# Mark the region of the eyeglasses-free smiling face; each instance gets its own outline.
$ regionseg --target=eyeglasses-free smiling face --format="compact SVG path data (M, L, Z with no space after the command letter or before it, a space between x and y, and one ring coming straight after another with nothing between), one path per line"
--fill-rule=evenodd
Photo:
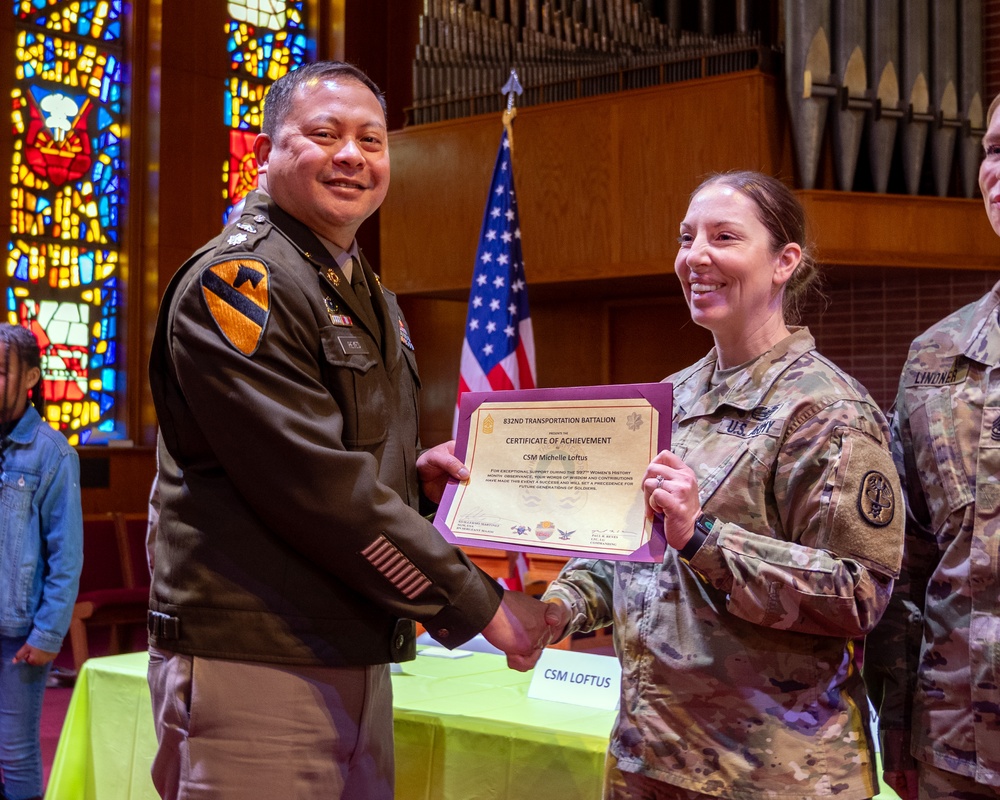
M706 186L693 197L680 227L679 248L675 261L675 270L694 321L712 332L726 366L734 366L763 352L787 334L782 309L782 288L799 262L801 250L796 243L785 244L775 252L768 230L760 220L755 202L738 190L721 183Z
M979 171L979 184L990 223L996 233L1000 236L1000 108L994 111L983 141L984 158Z
M368 87L352 79L339 76L318 79L302 86L296 91L292 105L273 138L261 134L254 144L259 171L265 175L267 191L281 208L320 235L345 248L350 246L361 223L381 205L389 187L390 167L385 116L379 101Z

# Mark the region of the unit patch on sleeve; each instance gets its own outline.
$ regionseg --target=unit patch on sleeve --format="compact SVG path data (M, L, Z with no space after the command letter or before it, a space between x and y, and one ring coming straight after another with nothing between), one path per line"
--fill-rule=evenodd
M864 476L861 483L858 500L858 508L864 520L875 527L884 527L892 521L895 509L895 499L892 487L887 478L880 471L870 470Z
M246 356L252 355L259 345L269 314L269 273L264 263L255 259L240 258L222 262L204 269L201 274L202 293L208 308L221 333L234 348Z

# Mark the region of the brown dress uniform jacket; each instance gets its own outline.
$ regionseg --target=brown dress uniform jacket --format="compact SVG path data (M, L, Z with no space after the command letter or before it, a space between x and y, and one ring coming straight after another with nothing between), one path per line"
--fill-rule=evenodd
M191 258L177 273L163 299L152 350L150 380L159 423L160 513L150 605L150 643L158 648L192 655L293 664L366 665L412 658L415 618L446 646L457 646L485 628L498 606L503 591L454 548L418 513L419 485L415 467L418 443L418 375L409 332L395 299L364 263L379 326L370 326L327 250L308 229L260 194L250 196L241 219Z

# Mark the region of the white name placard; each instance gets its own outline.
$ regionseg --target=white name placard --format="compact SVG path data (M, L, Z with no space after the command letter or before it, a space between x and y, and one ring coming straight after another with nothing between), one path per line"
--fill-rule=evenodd
M617 708L620 694L621 667L617 657L546 648L534 668L528 692L528 697L609 710Z

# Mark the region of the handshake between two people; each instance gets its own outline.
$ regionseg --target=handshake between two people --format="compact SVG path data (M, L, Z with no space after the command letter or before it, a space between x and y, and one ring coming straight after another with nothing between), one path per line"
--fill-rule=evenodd
M524 593L507 590L494 616L482 633L489 642L506 653L509 667L521 671L532 669L538 660L544 647L563 638L570 619L570 609L561 601L543 602ZM454 441L448 441L425 451L417 458L417 469L424 494L434 502L439 502L449 479L466 480L469 476L468 468L454 454Z
M508 590L490 623L482 631L483 636L492 644L506 653L508 666L522 672L532 669L540 658L543 648L562 639L570 619L570 612L566 604L558 600L544 602L521 592Z

